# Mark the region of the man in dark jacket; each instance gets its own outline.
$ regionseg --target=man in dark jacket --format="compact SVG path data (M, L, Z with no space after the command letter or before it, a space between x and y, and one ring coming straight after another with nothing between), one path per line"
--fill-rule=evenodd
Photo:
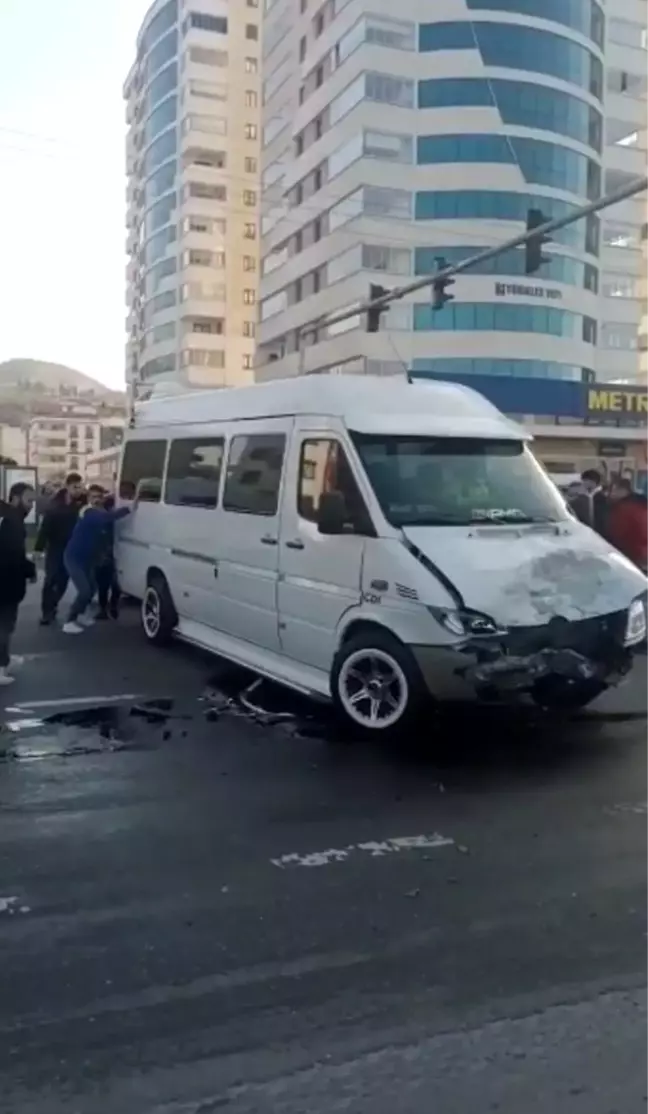
M13 683L12 669L22 664L22 659L10 654L10 646L17 620L19 606L25 596L27 582L36 582L36 566L26 557L26 536L25 519L34 504L35 490L27 483L15 483L9 493L9 501L0 503L0 685L5 686Z
M604 537L606 536L606 525L608 504L606 495L602 487L600 474L596 470L592 469L583 472L580 483L571 485L568 494L568 501L572 511L578 519Z
M43 517L38 533L35 545L35 552L45 552L45 575L42 592L41 611L41 625L49 625L55 620L58 606L67 588L69 578L64 561L64 553L75 526L78 515L84 499L82 479L78 473L70 473L63 488L53 497Z

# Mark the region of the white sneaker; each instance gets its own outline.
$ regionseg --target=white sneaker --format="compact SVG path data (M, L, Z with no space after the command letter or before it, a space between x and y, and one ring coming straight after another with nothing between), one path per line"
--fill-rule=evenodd
M0 668L0 686L7 686L15 682L15 678L8 674L6 668L2 667L4 668Z
M76 623L82 627L88 628L94 625L95 621L94 617L84 614L82 614L77 617Z
M73 621L68 621L63 625L62 629L63 633L70 634L79 634L83 633L83 626Z
M13 670L21 668L24 665L25 661L24 657L19 655L11 655L8 670Z

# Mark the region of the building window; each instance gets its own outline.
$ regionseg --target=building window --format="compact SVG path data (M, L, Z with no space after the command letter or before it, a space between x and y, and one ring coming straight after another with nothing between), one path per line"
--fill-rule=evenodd
M243 321L243 336L249 338L255 338L256 326L255 322L251 321Z
M242 366L243 370L251 370L253 367L253 357L249 354L244 354L242 358Z
M573 338L596 344L596 322L589 317L552 307L525 304L521 305L465 302L446 307L441 311L435 311L429 304L421 303L413 305L413 331L444 330L533 333Z
M417 160L418 164L453 163L515 163L520 167L527 182L550 186L590 198L599 197L601 182L601 167L585 155L562 146L541 140L480 133L476 134L417 136Z
M189 51L189 60L197 64L208 66L213 66L222 68L227 67L229 60L228 52L224 51L214 50L201 47L191 47Z
M258 26L255 24L246 24L245 31L245 35L246 39L254 41L258 39Z
M184 26L194 28L222 34L226 34L228 30L228 23L227 18L200 13L191 12L188 20Z
M248 123L244 127L244 137L249 140L256 140L258 136L258 129L256 124Z
M243 258L243 270L247 272L252 272L256 271L256 260L253 256L245 255Z
M277 511L285 447L285 438L283 434L238 435L231 440L223 498L223 509L232 512L268 516L274 516Z
M227 198L227 188L222 185L216 185L199 182L191 182L188 187L188 196L192 198L197 198L211 200L225 201Z
M224 330L224 318L197 318L192 321L192 332L201 334L218 335L222 335Z
M245 93L244 102L246 107L257 107L258 101L258 97L256 91L252 90L246 90Z
M561 91L531 83L500 79L461 78L425 79L418 84L418 108L460 107L497 107L504 123L544 130L567 136L601 151L603 137L603 121L601 113L582 99Z
M250 57L246 57L244 66L245 72L249 74L254 73L255 75L258 71L258 59Z
M244 169L246 173L257 173L258 167L258 162L256 158L252 157L246 157L244 160Z
M209 350L193 349L184 349L181 355L182 367L193 366L200 367L225 368L225 352L221 350L207 349Z
M305 36L300 39L299 48L299 59L302 63L305 59L307 51L307 40Z
M243 236L245 239L254 240L256 239L256 225L252 223L245 223Z
M164 493L164 502L171 505L211 509L217 507L221 471L224 454L224 441L221 437L212 439L181 439L172 441L169 454L166 483Z
M245 288L243 292L243 303L246 305L252 305L256 304L256 294L255 290L249 288Z
M255 206L257 201L257 196L256 191L250 190L243 190L243 201L244 205L251 207Z

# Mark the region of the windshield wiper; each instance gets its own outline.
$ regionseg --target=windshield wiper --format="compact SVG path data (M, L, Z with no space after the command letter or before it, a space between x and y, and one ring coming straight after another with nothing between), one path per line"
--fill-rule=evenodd
M558 520L549 516L538 515L534 516L519 514L511 514L504 513L500 514L495 514L491 517L477 518L471 520L475 523L490 525L496 525L501 523L508 524L549 524L556 525Z

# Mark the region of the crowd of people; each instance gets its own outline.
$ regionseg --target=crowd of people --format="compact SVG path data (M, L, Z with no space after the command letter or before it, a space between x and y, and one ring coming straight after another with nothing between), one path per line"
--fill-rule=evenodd
M595 469L590 469L583 472L579 483L573 484L567 493L568 502L575 516L582 522L590 527L622 553L646 574L648 568L648 499L634 490L630 479L623 476L613 476L605 486L600 472Z
M71 473L61 488L50 495L45 504L33 551L44 555L44 574L41 599L41 625L48 626L56 621L59 606L71 581L76 592L61 630L68 635L80 634L98 619L117 619L119 611L119 592L113 550L114 523L131 512L127 507L115 509L113 496L98 484L84 485L79 473ZM26 594L27 584L37 582L36 563L26 555L27 534L25 522L37 498L33 486L20 482L11 488L6 502L0 501L0 686L13 683L15 669L23 663L19 657L10 653L11 641L17 620L19 606ZM98 604L95 614L92 606L96 596Z

